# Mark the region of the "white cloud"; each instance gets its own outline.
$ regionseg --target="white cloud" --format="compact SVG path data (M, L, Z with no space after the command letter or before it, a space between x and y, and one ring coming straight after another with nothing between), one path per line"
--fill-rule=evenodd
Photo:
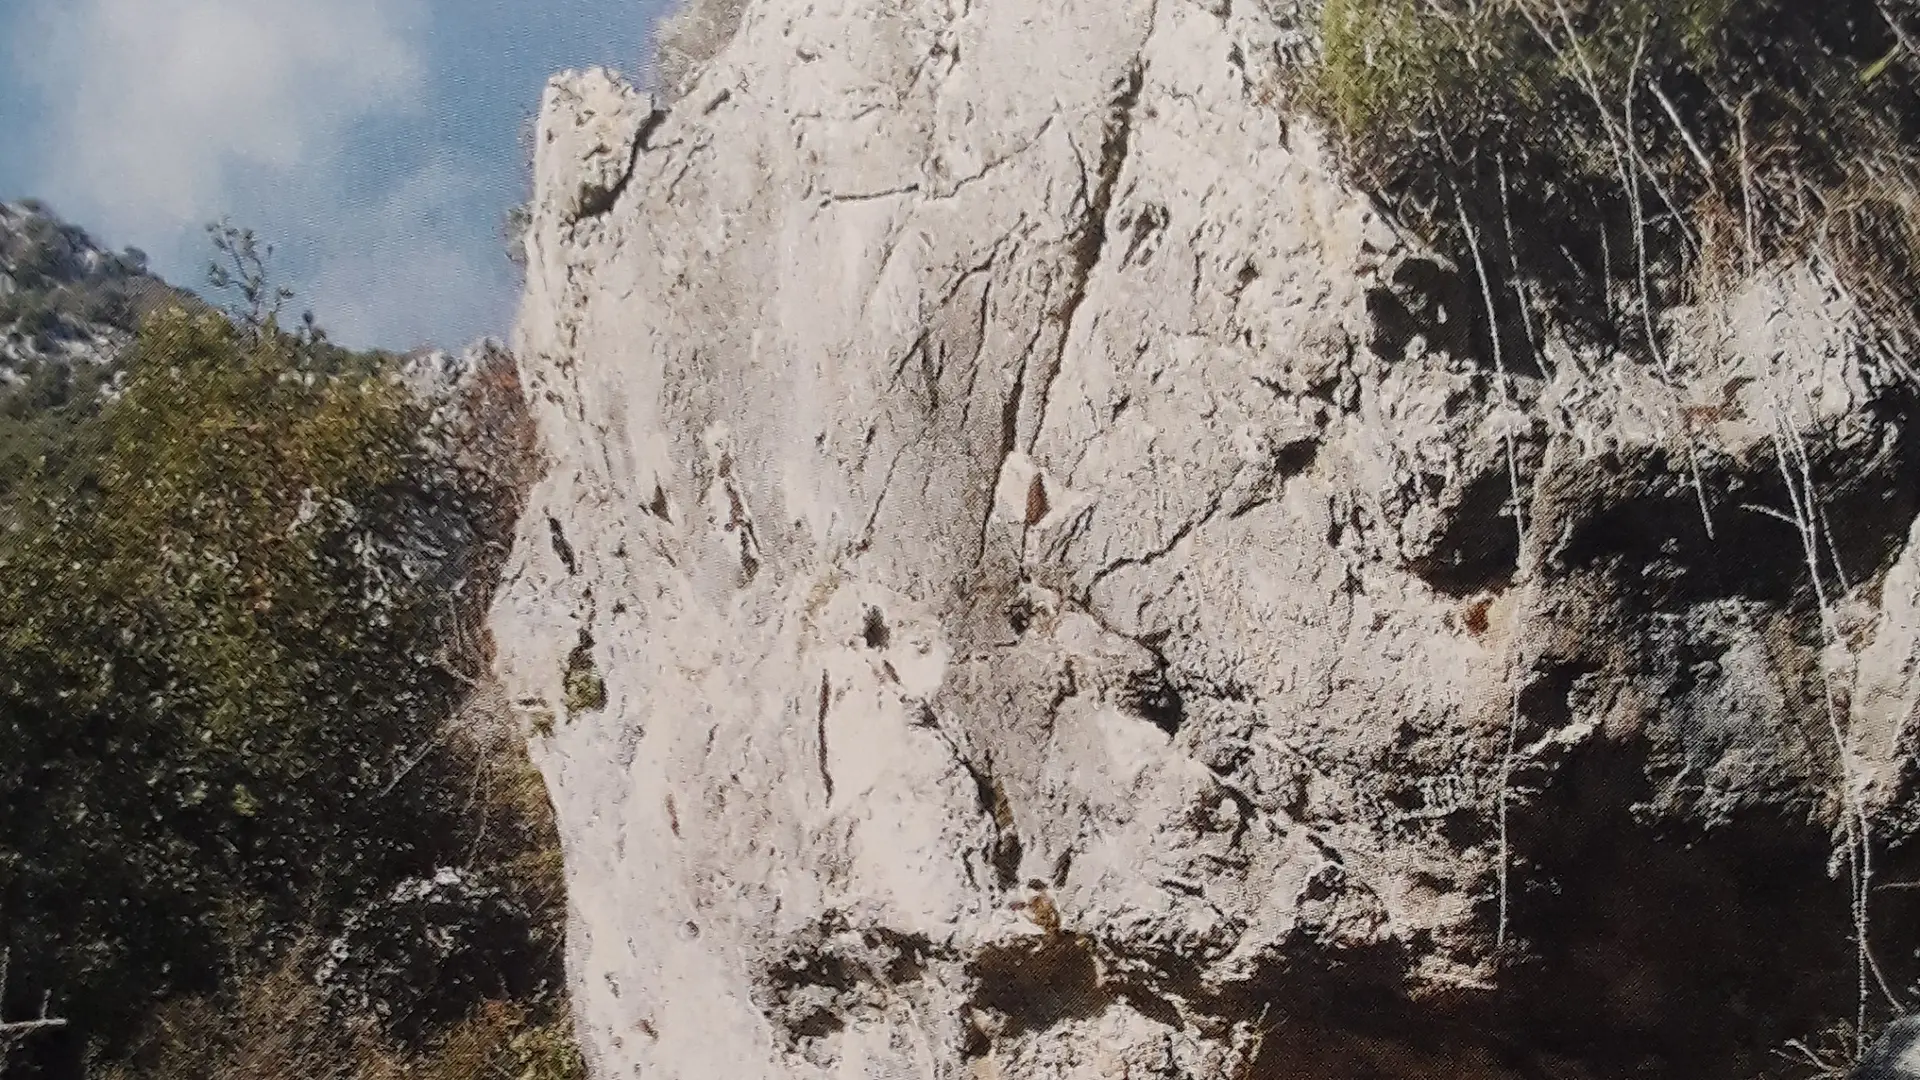
M354 213L340 217L321 242L318 270L298 303L311 306L336 339L349 344L378 344L401 349L429 343L452 349L464 344L447 334L503 333L514 288L503 245L491 231L473 229L472 221L489 219L489 208L475 178L477 171L442 160L425 166L399 180L378 201L355 206Z
M31 140L39 175L33 192L107 243L140 245L176 284L198 288L209 250L203 226L226 215L282 243L276 267L337 338L345 344L406 347L424 340L497 329L512 292L498 249L475 238L492 236L491 212L474 188L481 169L454 163L446 148L435 144L427 91L428 0L34 0L0 35L10 38L14 78L37 92L42 105ZM356 157L354 133L369 123L397 123L418 134L426 165Z
M355 121L419 109L425 66L409 32L425 12L419 0L46 0L30 15L26 32L14 34L16 70L42 91L42 165L44 194L97 229L139 235L198 225L229 210L235 173L262 168L280 173L329 165Z

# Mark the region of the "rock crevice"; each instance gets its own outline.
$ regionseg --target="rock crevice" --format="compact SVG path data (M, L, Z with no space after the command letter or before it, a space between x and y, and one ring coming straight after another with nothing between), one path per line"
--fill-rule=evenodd
M510 698L564 719L534 741L567 845L576 1008L597 1075L998 1077L1745 1077L1857 1007L1848 855L1866 841L1883 882L1907 877L1920 653L1914 394L1812 267L1772 270L1710 306L1674 312L1665 374L1548 325L1498 358L1455 274L1338 178L1314 134L1272 91L1309 32L1289 3L748 0L717 45L667 114L608 72L561 75L547 91L518 345L551 469L535 490L492 622ZM1908 889L1873 894L1869 936L1897 995L1916 944ZM590 639L596 708L568 710L570 651Z

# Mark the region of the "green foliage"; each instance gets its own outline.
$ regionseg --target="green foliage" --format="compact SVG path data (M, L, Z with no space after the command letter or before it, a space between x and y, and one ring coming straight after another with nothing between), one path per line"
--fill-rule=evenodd
M1356 143L1381 139L1406 116L1401 111L1412 103L1417 110L1422 99L1436 102L1471 95L1475 65L1454 63L1458 53L1480 54L1494 52L1495 42L1482 38L1484 17L1473 17L1473 26L1436 18L1423 0L1327 0L1323 12L1323 65L1318 86L1321 105L1331 120Z
M528 1028L515 1035L509 1045L518 1068L514 1080L575 1080L586 1076L585 1065L570 1025L563 1022L552 1022Z
M563 679L564 700L570 718L578 713L598 711L605 708L607 701L605 684L592 658L592 641L583 632L581 640L570 653Z
M0 238L0 263L21 287L0 299L0 332L43 345L100 323L138 332L128 353L96 362L15 352L12 381L0 386L0 746L0 956L0 1019L37 1014L43 1003L71 1023L0 1057L15 1076L75 1075L85 1057L128 1077L466 1076L461 1062L534 1080L569 1077L564 1003L554 999L565 909L553 821L539 777L510 739L478 745L450 722L486 667L473 627L485 605L534 466L532 435L511 358L497 355L464 384L450 422L428 435L429 410L400 384L395 355L335 347L308 315L290 331L278 319L290 292L270 280L266 248L247 230L216 224L210 284L230 298L224 313L145 276L141 252L100 257L84 234L47 216L20 218ZM533 998L503 1003L447 1033L426 1053L389 1045L380 1033L322 1015L305 958L341 917L400 882L453 864L497 882L531 918Z
M1610 0L1326 0L1320 63L1302 87L1304 101L1334 132L1353 172L1465 268L1483 263L1497 295L1522 282L1568 322L1619 327L1635 323L1622 306L1654 309L1683 299L1707 279L1700 271L1749 269L1768 259L1817 249L1861 278L1908 284L1918 219L1912 215L1913 137L1920 125L1912 56L1901 53L1893 13L1870 0L1811 5L1785 0ZM1912 311L1882 311L1910 321Z
M499 868L543 922L546 948L557 958L562 918L551 821L532 769L465 750L443 730L471 683L447 665L449 630L485 603L494 550L512 525L526 441L510 366L481 380L458 459L423 438L428 412L394 377L394 356L338 349L313 325L282 331L260 256L238 232L224 237L246 282L237 318L173 307L146 317L110 398L99 393L107 366L29 363L24 380L0 394L0 465L13 480L0 539L0 807L0 947L12 955L0 1016L33 1015L44 1000L71 1021L77 1049L115 1059L142 1033L156 1001L204 1001L206 1024L235 1024L234 994L260 965L396 881L452 863ZM448 538L480 551L454 568L476 587L452 600L451 583L409 547L423 536Z
M38 361L19 365L20 380L0 387L0 509L9 505L16 486L23 478L61 468L63 452L70 446L77 426L95 414L111 371L100 365Z
M16 985L68 990L78 1011L125 1018L149 992L213 979L221 941L247 942L268 927L223 925L220 897L258 898L269 925L288 921L319 896L393 877L417 843L391 833L392 814L431 821L432 808L407 805L408 788L378 795L402 749L419 743L452 702L453 686L419 658L416 643L430 631L430 598L413 589L364 524L401 511L396 491L418 464L416 421L395 385L375 378L316 374L290 339L265 338L249 347L223 319L174 315L151 321L129 361L125 392L77 434L65 467L35 480L15 499L22 526L0 556L0 725L13 752L0 765L0 884L14 946Z

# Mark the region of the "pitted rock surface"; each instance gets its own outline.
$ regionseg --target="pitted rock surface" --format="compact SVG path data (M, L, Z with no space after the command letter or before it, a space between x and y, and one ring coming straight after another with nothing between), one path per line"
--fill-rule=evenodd
M1752 1076L1776 1045L1854 1007L1846 835L1866 819L1882 874L1903 866L1920 673L1919 503L1911 389L1814 269L1786 266L1716 307L1667 312L1677 345L1664 370L1546 329L1538 349L1487 354L1460 327L1479 297L1347 185L1282 90L1312 21L1285 0L752 0L686 16L720 34L657 100L601 70L555 78L541 117L526 289L515 342L551 468L534 490L492 619L500 674L535 737L566 845L576 1017L598 1077L1499 1077ZM1907 898L1875 899L1888 964L1911 951ZM605 699L569 701L569 673L591 662Z

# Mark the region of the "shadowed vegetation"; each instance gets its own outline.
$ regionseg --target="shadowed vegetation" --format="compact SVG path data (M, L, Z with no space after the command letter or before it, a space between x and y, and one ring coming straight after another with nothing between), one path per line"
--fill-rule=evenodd
M49 1013L68 1023L20 1041L0 1067L17 1076L221 1077L505 1075L540 1080L579 1076L561 984L562 894L551 811L505 706L488 696L485 636L476 632L529 477L530 443L510 357L488 352L443 419L402 378L401 357L335 348L309 318L294 332L279 325L281 299L248 232L220 227L214 237L231 273L213 279L239 296L231 313L169 305L146 314L128 352L97 368L38 368L0 404L0 450L14 470L4 493L11 529L0 537L0 869L0 1021ZM492 935L443 943L421 918ZM323 953L358 981L316 978Z
M1920 130L1913 6L1903 0L1842 0L1818 5L1785 0L1326 0L1320 62L1304 82L1302 99L1333 131L1355 177L1382 193L1396 212L1492 289L1517 350L1532 316L1547 314L1599 337L1623 337L1645 349L1658 313L1783 256L1813 256L1828 263L1885 331L1905 340L1915 324L1912 270L1920 243L1914 135Z

